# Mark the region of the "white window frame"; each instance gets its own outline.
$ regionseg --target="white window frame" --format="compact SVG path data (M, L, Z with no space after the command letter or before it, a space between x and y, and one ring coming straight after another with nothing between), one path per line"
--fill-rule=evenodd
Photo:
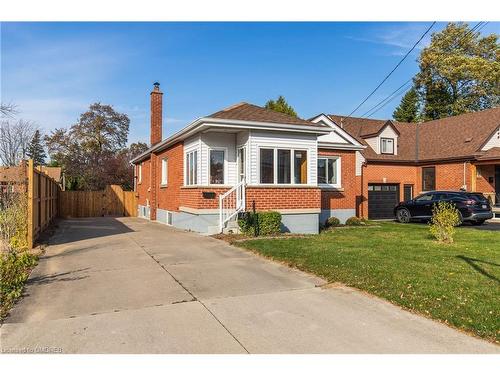
M310 160L310 154L309 149L305 148L281 147L276 147L260 146L258 147L257 164L257 184L265 186L273 185L284 186L294 186L301 187L310 185L310 170L309 166ZM273 150L273 183L261 183L261 149ZM278 183L278 150L285 150L290 151L290 183ZM302 151L306 152L307 168L307 183L294 183L295 173L295 161L294 159L295 151Z
M142 161L138 166L138 183L141 184L142 182Z
M381 137L380 140L380 152L381 154L385 154L394 155L395 147L395 142L394 138ZM391 144L392 146L392 151L384 151L384 146L383 148L384 142L387 146L387 144ZM391 142L386 142L386 141L390 141Z
M161 181L160 185L163 187L169 186L168 185L168 158L166 157L161 159Z
M198 179L199 169L198 157L199 151L196 149L185 153L184 160L183 162L185 166L184 171L185 171L184 176L184 186L198 186L199 177ZM190 181L190 176L191 172L189 164L189 158L190 154L193 161L194 170L192 175L193 179Z
M227 184L228 178L227 173L228 175L228 165L227 161L228 153L228 148L224 147L210 147L209 149L208 147L207 160L207 173L208 181L207 181L209 186L223 186ZM224 155L224 166L223 168L224 180L222 184L213 184L211 183L210 158L211 151L223 151Z
M318 186L320 187L331 188L341 188L341 159L343 159L339 156L322 156L318 155L317 159L317 165L319 161L319 160L324 159L326 159L328 165L328 160L335 160L335 166L337 175L337 179L336 183L332 184L328 183L319 183L319 178L320 176L318 170L318 164L317 166L316 164L317 171L316 171L318 182ZM328 175L328 166L326 166L326 172ZM327 174L326 179L328 182L328 176Z

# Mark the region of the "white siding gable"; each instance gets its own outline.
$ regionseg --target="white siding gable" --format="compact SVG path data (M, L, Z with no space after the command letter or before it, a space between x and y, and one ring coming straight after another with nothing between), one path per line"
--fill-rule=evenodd
M482 151L486 151L492 148L496 147L500 147L500 128L497 128L496 130L481 149Z
M375 137L367 138L365 140L370 147L378 154L382 153L381 152L380 145L381 147L381 138L389 138L394 140L394 155L397 155L398 145L398 135L392 127L393 126L386 126L383 130L379 135Z

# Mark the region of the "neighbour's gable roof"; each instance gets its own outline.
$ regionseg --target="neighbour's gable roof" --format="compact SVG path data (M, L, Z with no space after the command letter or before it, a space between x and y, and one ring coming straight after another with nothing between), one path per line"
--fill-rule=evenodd
M268 109L255 105L244 102L236 104L219 111L207 117L210 118L247 121L260 122L275 123L291 125L312 126L325 126L321 124L315 124L309 121L291 116L283 113Z
M390 121L399 134L397 155L376 154L370 146L364 150L365 157L370 160L391 161L424 161L469 158L479 157L486 152L480 149L500 125L500 107L426 122L418 124ZM382 120L355 118L342 119L340 115L328 115L332 120L338 124L342 121L344 129L366 146L365 138L374 134L379 134L386 124L388 120ZM417 154L417 137L418 139L418 159Z
M485 160L500 159L500 147L494 147L484 152L479 156L476 158L479 160Z

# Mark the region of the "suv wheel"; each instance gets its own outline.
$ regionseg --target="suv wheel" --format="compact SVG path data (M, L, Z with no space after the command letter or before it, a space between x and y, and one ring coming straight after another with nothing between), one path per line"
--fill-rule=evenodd
M411 218L411 216L409 210L405 208L400 208L402 209L398 209L396 213L396 217L399 223L409 223Z

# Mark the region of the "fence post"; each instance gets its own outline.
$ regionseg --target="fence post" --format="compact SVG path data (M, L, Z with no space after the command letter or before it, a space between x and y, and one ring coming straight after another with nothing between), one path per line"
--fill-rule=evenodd
M33 160L29 159L27 168L28 184L28 193L27 202L28 206L27 223L28 228L27 239L28 247L29 249L33 248L33 209L34 187L34 169Z

